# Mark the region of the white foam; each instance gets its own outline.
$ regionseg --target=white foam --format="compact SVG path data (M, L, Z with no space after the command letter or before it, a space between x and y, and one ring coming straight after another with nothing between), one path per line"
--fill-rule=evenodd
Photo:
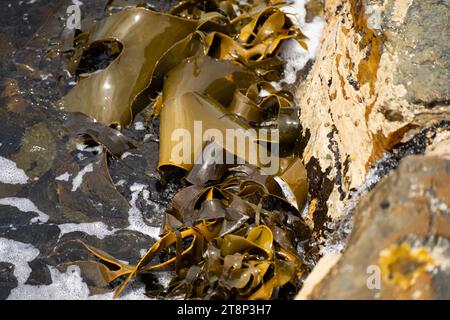
M303 69L308 61L315 58L324 24L323 18L318 16L310 23L305 23L306 11L305 6L306 0L296 0L291 5L280 8L282 11L288 14L291 19L301 30L308 38L304 40L308 46L308 50L305 50L296 40L292 39L285 41L282 45L280 53L280 58L285 62L284 77L280 82L281 83L293 84L296 80L296 75L299 70Z
M80 151L87 152L94 152L98 154L101 154L103 151L103 147L102 145L98 145L96 146L90 147L86 145L81 143L77 143L76 145L76 149Z
M26 184L30 178L26 174L24 170L17 167L17 164L13 161L0 156L0 182L7 184Z
M67 172L64 173L55 178L56 180L61 181L69 181L69 179L71 175L72 174L70 174Z
M136 130L140 131L145 130L145 126L144 126L143 122L139 121L137 122L135 122L134 125L135 130Z
M137 208L136 202L140 195L142 194L145 200L148 202L149 192L146 188L147 186L139 183L135 183L129 188L132 193L132 198L130 201L129 218L128 216L129 225L126 229L137 231L154 238L158 238L160 232L160 228L151 226L148 225L144 220L142 212Z
M126 182L126 180L122 179L118 181L115 185L116 186L121 186L125 184Z
M263 98L270 95L270 92L264 89L261 89L259 92L259 97Z
M50 285L43 285L35 286L22 284L12 290L8 299L11 300L19 300L23 299L30 300L112 300L114 292L112 291L109 293L97 295L90 295L89 289L87 285L82 279L79 266L72 265L67 267L66 272L59 272L56 268L49 266L52 282ZM132 290L125 290L122 295L117 298L120 300L133 300L146 299L144 286L140 285Z
M39 221L43 223L47 222L49 218L49 216L43 212L39 210L33 202L26 198L8 197L9 198L4 198L0 199L0 205L6 205L15 207L21 211L24 212L33 212L38 214L38 217L31 219L31 222L34 223Z
M93 172L93 165L92 163L87 165L80 171L78 173L74 178L72 182L72 192L76 191L81 185L82 184L82 180L84 175L89 172Z
M74 5L81 6L83 5L83 2L78 0L72 0L72 2Z
M25 283L32 271L28 263L36 258L40 254L39 250L30 244L27 244L9 239L4 238L0 238L0 261L10 263L14 265L14 270L13 272L18 282L18 285Z
M122 160L128 157L128 156L132 156L133 154L129 152L126 152L122 154L121 159Z
M67 233L76 232L83 232L87 234L95 236L100 239L102 239L107 236L114 234L118 230L114 229L110 230L107 225L102 222L94 222L90 223L70 223L62 224L58 225L61 231L60 237Z

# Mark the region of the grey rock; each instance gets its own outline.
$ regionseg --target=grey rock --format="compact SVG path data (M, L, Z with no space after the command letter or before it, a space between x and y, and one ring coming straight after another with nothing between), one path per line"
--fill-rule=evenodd
M14 271L14 265L10 263L2 262L0 262L0 300L3 300L7 298L10 293L10 291L16 287L17 287L18 283L17 279L16 278L13 273Z

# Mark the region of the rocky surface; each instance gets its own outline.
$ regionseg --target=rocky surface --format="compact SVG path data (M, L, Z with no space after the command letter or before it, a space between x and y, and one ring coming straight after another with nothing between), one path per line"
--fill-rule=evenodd
M310 180L310 205L307 214L317 239L316 248L323 252L330 243L327 239L347 222L357 198L363 193L367 192L378 179L397 166L400 159L409 154L423 154L430 151L427 146L434 143L435 139L446 140L440 143L447 146L450 111L448 104L448 1L359 1L336 1L325 2L325 25L315 63L306 80L298 87L297 98L301 107L301 120L304 143L303 156ZM431 32L430 25L434 28L438 32Z
M450 161L436 157L420 156L410 156L403 160L398 168L381 181L356 207L353 230L344 253L336 264L307 297L311 299L450 299Z
M107 284L89 282L83 276L91 269L86 261L92 258L78 241L83 240L126 261L137 262L144 249L148 249L158 236L162 215L178 185L177 177L161 176L155 170L158 157L158 123L147 124L143 114L138 116L132 126L123 132L138 146L119 158L107 158L101 147L85 144L82 138L68 133L63 127L65 113L56 111L54 105L70 86L70 81L63 69L63 59L50 50L66 36L65 20L67 7L73 3L69 0L48 2L43 1L12 3L0 12L0 19L5 26L0 32L1 48L0 118L2 125L0 129L0 299L48 298L53 299L85 299L96 293L103 293L100 298L112 298L112 292ZM84 1L81 7L84 20L101 19L106 14L104 8L108 0ZM159 9L166 9L170 3L153 1L153 5L162 5ZM136 295L127 297L145 298L141 290Z
M307 78L299 87L297 97L301 106L301 122L305 141L303 154L310 181L308 215L316 240L312 245L317 252L316 258L323 257L312 272L297 298L354 299L422 299L433 298L448 299L449 217L449 148L450 144L449 69L449 1L356 0L348 1L335 0L325 2L325 27L316 61ZM369 277L378 270L381 274L381 286L376 290L377 277ZM342 259L329 259L329 255L342 252Z

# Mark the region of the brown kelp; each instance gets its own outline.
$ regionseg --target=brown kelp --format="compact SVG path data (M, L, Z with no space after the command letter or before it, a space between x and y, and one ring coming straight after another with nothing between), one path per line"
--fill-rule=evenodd
M298 242L309 237L310 232L300 215L306 201L307 187L306 170L295 151L299 135L298 109L289 93L276 90L269 81L277 80L282 70L282 61L277 57L281 43L288 39L295 39L306 48L301 31L280 8L284 5L281 1L254 0L243 3L232 0L185 0L178 3L169 14L155 12L143 7L128 8L110 16L76 38L75 57L80 61L93 54L93 48L100 43L115 55L113 61L103 69L90 72L79 72L78 83L61 102L65 110L75 112L66 126L75 133L87 136L106 147L110 154L118 156L133 145L116 130L131 123L134 114L153 102L152 117L160 117L160 149L158 169L162 171L181 170L185 172L184 186L172 199L171 207L166 211L160 238L135 265L124 264L105 252L84 244L97 259L98 270L106 282L113 283L119 279L123 280L116 290L117 297L134 277L144 278L147 273L172 270L173 276L168 287L157 291L148 291L147 295L165 297L241 299L270 299L276 290L287 285L298 286L304 267L297 250ZM247 133L248 143L256 148L258 157L253 162L247 149L217 139L231 129ZM196 122L202 123L202 130L213 130L221 134L204 137L197 143L192 135L186 145L173 140L173 133L180 130L194 135ZM270 173L260 154L263 149L278 163L276 171ZM93 71L79 61L78 70ZM183 157L173 158L174 150ZM261 129L266 129L267 135L260 135Z
M89 34L85 35L85 39L78 45L86 48L99 42L111 40L118 41L123 48L117 59L104 69L88 75L84 78L63 98L61 105L65 110L82 112L94 118L98 121L106 125L114 123L128 126L133 116L139 109L137 102L141 93L153 82L161 79L153 79L153 70L163 55L177 42L181 40L195 29L196 23L185 19L152 11L142 7L128 9L112 15L98 24Z

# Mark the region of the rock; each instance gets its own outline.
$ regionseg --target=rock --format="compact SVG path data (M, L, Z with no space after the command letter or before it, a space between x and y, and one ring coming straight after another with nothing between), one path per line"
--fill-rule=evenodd
M25 283L27 284L34 285L48 285L52 283L50 272L46 263L40 259L36 259L29 263L29 265L32 270L32 271L29 277Z
M317 263L312 271L305 280L305 281L300 291L295 298L297 300L304 300L308 299L310 294L311 294L315 287L328 273L333 266L338 262L342 255L338 253L327 253Z
M397 85L403 85L407 90L406 97L409 102L423 104L431 106L442 104L448 104L450 97L448 88L450 61L450 32L448 26L448 22L450 18L449 2L437 0L425 1L388 1L383 6L383 1L375 0L366 0L366 15L368 12L367 7L373 12L367 16L368 21L372 20L373 16L379 16L381 20L377 27L377 32L386 38L384 44L388 50L397 54L398 59L397 64L398 68L394 78Z
M398 168L379 183L357 206L354 218L354 227L346 248L341 258L324 279L314 287L309 297L313 299L450 299L450 161L436 157L418 156L404 158Z
M450 131L450 113L448 92L449 42L441 38L448 38L448 1L392 0L388 1L368 0L326 1L324 9L325 25L315 62L305 81L298 88L297 99L301 108L300 116L304 146L302 152L309 179L309 208L307 213L314 235L315 247L319 258L330 237L350 214L362 189L370 189L374 183L368 182L368 172L373 168L382 170L372 175L374 181L396 167L403 156L414 154L426 154L435 150L433 154L438 155L447 152L445 145L437 146L435 140L440 139Z
M0 300L3 300L7 298L10 293L11 290L15 288L18 284L17 280L13 273L14 273L14 265L10 263L2 262L0 262Z

